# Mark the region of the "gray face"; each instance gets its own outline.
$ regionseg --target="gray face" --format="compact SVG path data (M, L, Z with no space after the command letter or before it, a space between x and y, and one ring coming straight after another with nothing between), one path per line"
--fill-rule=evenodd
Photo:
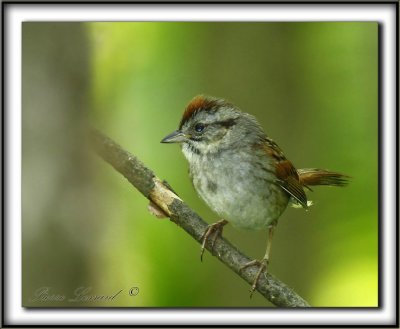
M230 104L221 104L211 109L203 109L198 111L188 120L182 125L181 130L187 137L183 146L188 148L195 153L206 154L220 152L228 148L238 147L248 145L247 141L261 141L264 135L262 129L254 117L241 111Z

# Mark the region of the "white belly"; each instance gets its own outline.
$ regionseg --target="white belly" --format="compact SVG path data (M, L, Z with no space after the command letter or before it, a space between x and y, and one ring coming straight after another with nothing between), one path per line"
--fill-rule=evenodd
M193 184L200 197L206 202L211 209L224 219L228 220L234 226L240 228L258 230L268 228L273 222L277 220L286 207L289 199L286 193L278 186L274 183L275 177L271 172L272 168L269 168L267 161L259 163L255 165L250 162L245 160L245 156L237 154L230 154L221 157L220 161L212 161L192 158L190 172ZM260 166L265 166L264 170L260 169ZM231 159L228 162L226 158Z

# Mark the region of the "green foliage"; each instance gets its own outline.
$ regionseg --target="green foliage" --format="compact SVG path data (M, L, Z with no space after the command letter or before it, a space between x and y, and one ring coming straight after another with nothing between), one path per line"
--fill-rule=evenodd
M166 179L189 204L212 223L217 219L196 196L186 175L187 166L177 147L159 144L160 138L176 128L185 105L195 94L204 93L226 98L258 117L267 131L281 146L292 161L299 167L321 167L341 171L354 177L348 188L316 188L310 197L317 203L309 212L289 209L282 217L273 246L271 271L282 278L315 306L377 306L377 225L378 221L377 200L378 28L377 23L97 23L88 25L93 41L93 118L104 123L111 135L136 154L162 177ZM121 247L109 255L108 264L116 263L115 253L127 262L108 275L128 285L133 280L142 287L143 295L137 299L141 306L266 306L261 298L248 299L246 286L235 276L207 255L203 264L198 261L199 246L168 222L154 219L146 211L145 202L139 194L123 183L107 181L118 187L111 192L125 198L126 204L120 205L121 217L112 220L124 221ZM264 247L266 233L226 231L225 234L253 257L260 257Z

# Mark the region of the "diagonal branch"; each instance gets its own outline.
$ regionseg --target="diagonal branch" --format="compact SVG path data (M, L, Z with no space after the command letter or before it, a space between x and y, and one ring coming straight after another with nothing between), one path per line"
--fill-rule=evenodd
M185 204L168 186L155 176L155 174L133 155L123 149L113 141L97 130L91 131L91 138L93 146L97 154L110 164L120 173L137 189L148 199L162 209L165 214L175 223L183 229L196 240L201 243L201 237L207 226L207 223ZM272 303L277 306L284 307L309 307L308 303L285 284L270 274L269 273L265 276L261 276L256 287L257 291ZM228 241L222 237L217 239L212 252L218 259L250 284L252 284L258 269L254 268L247 268L241 271L239 268L251 260ZM210 243L206 243L206 247L210 252L211 248Z

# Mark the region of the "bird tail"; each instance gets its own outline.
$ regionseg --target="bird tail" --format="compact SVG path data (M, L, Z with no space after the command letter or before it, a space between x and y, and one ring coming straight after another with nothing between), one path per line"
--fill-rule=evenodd
M300 182L303 186L323 185L332 186L337 186L342 187L347 185L350 177L343 174L331 171L321 169L311 168L307 168L305 169L301 169L297 170L299 176Z

